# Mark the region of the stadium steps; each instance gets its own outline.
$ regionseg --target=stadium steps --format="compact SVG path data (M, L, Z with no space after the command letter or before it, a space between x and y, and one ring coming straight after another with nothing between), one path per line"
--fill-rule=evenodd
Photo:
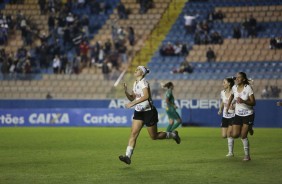
M148 38L144 44L144 46L142 49L134 58L128 71L132 73L138 65L147 65L148 61L150 61L151 58L154 53L158 48L158 47L161 42L165 37L174 23L177 18L178 18L179 14L184 6L186 1L184 0L177 0L179 1L173 0L175 1L171 1L171 2L166 10L162 16L160 21L153 31L149 38Z

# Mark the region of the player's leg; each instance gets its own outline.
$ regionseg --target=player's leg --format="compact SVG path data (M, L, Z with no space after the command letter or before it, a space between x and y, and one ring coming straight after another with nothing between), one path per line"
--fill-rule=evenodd
M133 153L134 147L135 149L136 141L137 139L143 126L143 121L141 120L137 120L133 119L131 130L130 139L129 137L128 145L126 149L126 151L125 156L119 156L119 159L127 164L130 164L131 162L131 157Z
M234 146L234 138L232 136L232 125L229 125L226 131L226 133L228 144L228 154L226 156L230 157L234 156L233 150Z
M241 131L241 139L243 144L244 152L245 155L243 160L246 161L247 161L251 160L250 155L250 147L248 137L247 137L249 129L249 125L247 124L243 124Z
M227 129L229 128L225 127L223 127L222 126L221 131L222 138L227 138Z
M182 123L182 119L181 118L175 109L172 115L173 119L177 120L176 121L176 123L172 126L171 131L173 131L179 127Z
M166 129L166 132L171 132L172 126L173 128L174 120L170 118L169 119L169 123Z
M157 124L155 124L155 125L147 127L147 130L151 138L151 139L155 140L160 139L174 139L178 145L179 143L180 145L181 140L179 136L177 131L173 132L158 132Z

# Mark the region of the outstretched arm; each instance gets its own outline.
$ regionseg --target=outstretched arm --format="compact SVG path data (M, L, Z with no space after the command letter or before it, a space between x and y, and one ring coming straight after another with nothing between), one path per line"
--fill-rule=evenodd
M126 97L128 98L128 100L132 101L135 99L135 95L132 91L131 93L132 94L128 93L127 89L127 85L124 83L123 85Z

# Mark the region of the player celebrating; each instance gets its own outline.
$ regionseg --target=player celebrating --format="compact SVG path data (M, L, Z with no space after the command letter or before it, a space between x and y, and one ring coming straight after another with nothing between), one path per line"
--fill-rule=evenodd
M237 139L240 135L243 144L245 156L243 160L243 161L247 161L251 160L249 149L249 141L247 136L249 131L252 131L251 127L253 126L254 120L254 111L253 107L257 104L256 103L253 91L249 83L247 76L244 72L239 72L236 76L236 83L237 84L232 87L232 93L229 99L228 106L227 104L226 112L227 114L233 99L237 100L236 101L235 108L235 113L234 122L232 126L232 137Z
M169 124L166 130L167 132L171 132L175 130L180 124L181 126L182 121L179 115L176 110L177 108L177 106L175 105L173 93L174 86L172 82L167 82L163 87L167 88L165 95L165 100L167 105L166 108L166 112L168 116L169 120ZM176 122L174 125L174 120L176 120Z
M231 134L232 132L232 126L235 114L233 104L234 100L233 99L231 107L228 112L229 113L226 113L226 109L228 104L229 99L231 95L231 91L234 84L234 82L233 78L225 78L223 81L223 88L224 88L221 92L220 97L221 95L221 104L218 113L219 115L223 112L221 124L222 132L222 136L223 138L227 138L228 142L228 154L225 156L230 157L234 156L233 151L234 144L234 140Z
M148 132L150 136L153 140L160 139L174 139L178 145L181 141L177 131L173 132L158 132L157 124L158 120L158 113L152 102L150 89L149 84L145 77L149 72L147 68L143 66L138 66L134 74L136 80L133 85L133 91L130 93L128 93L126 84L124 84L124 88L126 96L131 102L125 105L127 109L135 106L135 109L132 123L131 132L126 151L125 156L121 155L119 159L127 164L131 164L131 157L136 144L137 139L140 132L143 126L146 125Z

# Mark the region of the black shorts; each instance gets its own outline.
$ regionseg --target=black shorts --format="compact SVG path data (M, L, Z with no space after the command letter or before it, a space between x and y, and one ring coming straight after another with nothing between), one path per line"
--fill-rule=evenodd
M144 121L142 122L148 127L150 127L156 125L158 122L158 113L156 108L155 107L150 110L148 111L136 111L135 109L133 119L138 120Z
M234 123L233 124L237 125L241 125L246 124L250 126L253 126L254 124L254 120L255 116L253 113L252 115L246 116L241 116L235 115L234 119Z
M222 127L227 128L228 126L232 126L234 121L234 117L230 118L226 118L222 117L221 126Z

